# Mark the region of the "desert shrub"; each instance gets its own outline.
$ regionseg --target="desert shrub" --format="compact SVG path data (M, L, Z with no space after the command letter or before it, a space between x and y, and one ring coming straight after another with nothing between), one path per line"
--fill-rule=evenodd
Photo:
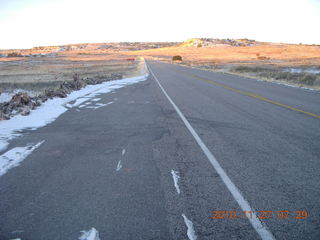
M260 60L269 60L271 58L264 56L260 56L260 55L256 57Z
M198 48L202 47L202 44L200 42L197 46Z
M182 61L182 57L180 55L176 55L172 57L172 61Z
M8 57L18 57L22 55L16 52L10 52L12 53L8 53Z
M74 73L72 77L74 81L78 81L80 78L79 79L79 74L78 73Z
M276 79L277 80L283 79L288 80L288 81L293 80L294 77L292 76L294 75L288 72L273 72L271 75L271 77Z
M238 66L236 67L235 67L231 70L238 72L249 72L251 68L247 66Z
M300 82L307 85L313 85L316 79L316 76L314 75L308 74L304 74L301 78Z
M233 67L233 71L242 72L261 72L270 71L270 69L266 67L254 66L238 66L234 68Z
M312 85L319 86L320 86L320 78L317 78L314 82L314 84Z

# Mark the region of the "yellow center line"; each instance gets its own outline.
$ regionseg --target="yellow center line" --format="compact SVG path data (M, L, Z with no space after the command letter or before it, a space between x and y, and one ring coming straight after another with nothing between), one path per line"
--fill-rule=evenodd
M272 104L286 108L297 112L303 113L310 116L317 118L320 118L320 115L319 115L305 111L302 110L285 104L277 102L262 96L249 92L244 91L230 87L226 85L216 82L212 80L207 79L196 75L190 75L193 77L198 79L209 83L226 89L231 91L236 92L240 94L258 99Z

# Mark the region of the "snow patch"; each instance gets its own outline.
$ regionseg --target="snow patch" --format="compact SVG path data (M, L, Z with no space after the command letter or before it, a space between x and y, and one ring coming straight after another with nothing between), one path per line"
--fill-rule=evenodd
M96 102L101 100L101 98L95 98L91 100L94 101Z
M92 106L88 106L85 108L93 109L97 109L101 107L106 106L113 103L114 102L110 102L106 104L100 103L96 103L96 104Z
M303 73L316 74L320 74L320 69L316 68L286 68L282 71L286 72L297 73Z
M298 88L311 91L315 91L315 89L304 87L290 84L282 82L280 82L272 81L272 82L277 84L280 85L286 86L289 87Z
M189 220L185 215L186 214L182 214L182 216L187 227L187 235L190 240L196 240L197 238L197 237L194 230L192 221Z
M44 126L52 122L56 119L62 114L69 109L65 105L75 100L75 103L67 106L74 107L79 105L90 98L94 98L96 95L111 92L112 90L121 88L127 85L130 85L147 79L148 74L145 75L137 77L129 78L101 83L96 85L88 85L80 90L71 92L66 98L56 98L50 99L45 102L40 106L34 110L27 116L16 115L9 120L0 121L0 152L6 149L9 141L21 135L20 131L27 128L33 130Z
M0 176L4 175L9 169L19 166L20 162L21 162L37 148L45 141L42 141L34 145L29 144L28 146L24 147L16 147L6 152L0 156Z
M180 189L178 183L178 179L179 181L180 177L178 174L179 173L173 170L171 170L172 178L173 176L174 185L178 194L180 194Z
M36 92L28 90L20 89L16 89L11 92L4 92L0 93L0 103L7 102L9 102L15 94L19 93L20 92L26 93L30 96L36 96Z
M116 171L119 171L122 167L121 161L120 159L117 165Z
M109 105L109 104L98 103L95 105L96 107L97 108Z
M85 231L81 231L82 235L77 239L81 240L100 240L99 236L99 232L94 228L90 229L92 230Z
M72 108L73 106L73 105L68 103L69 104L64 105L68 108Z
M81 97L83 98L79 98L75 101L76 102L71 105L72 104L68 104L72 106L70 107L76 107L82 104L83 103L85 104L83 105L87 105L91 103L90 102L84 103L84 102L88 100L88 98L86 97Z
M113 103L113 101L110 102L106 104L100 103L96 103L96 106L105 106Z
M122 149L122 156L125 155L126 151L126 149Z

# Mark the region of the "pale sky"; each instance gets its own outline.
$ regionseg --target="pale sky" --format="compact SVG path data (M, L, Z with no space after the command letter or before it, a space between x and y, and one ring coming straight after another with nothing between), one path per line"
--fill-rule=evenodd
M186 0L56 0L0 0L0 49L13 48L28 48L36 46L55 45L74 43L129 41L181 41L191 38L199 37L218 38L247 38L262 41L296 43L320 44L320 0Z

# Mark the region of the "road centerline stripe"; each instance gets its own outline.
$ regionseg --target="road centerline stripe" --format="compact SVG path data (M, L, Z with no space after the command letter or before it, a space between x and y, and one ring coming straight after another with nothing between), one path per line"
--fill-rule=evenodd
M262 96L260 96L254 93L241 90L230 87L224 84L219 83L213 80L201 77L197 75L190 75L193 77L206 82L213 85L218 86L231 91L236 92L240 94L258 99L275 105L282 107L298 112L303 113L310 116L317 118L320 118L320 115L319 115L309 112L290 106L286 104L280 103L276 101L272 100Z
M239 189L235 185L221 166L220 164L205 144L185 117L177 106L170 97L162 86L160 82L151 69L147 63L148 69L158 84L160 88L180 117L184 123L187 128L190 132L205 155L216 171L236 201L243 211L246 211L247 218L255 230L263 240L273 240L275 239L272 233L268 230L267 226L262 223L257 216L247 201L242 195ZM251 218L249 212L253 213Z

